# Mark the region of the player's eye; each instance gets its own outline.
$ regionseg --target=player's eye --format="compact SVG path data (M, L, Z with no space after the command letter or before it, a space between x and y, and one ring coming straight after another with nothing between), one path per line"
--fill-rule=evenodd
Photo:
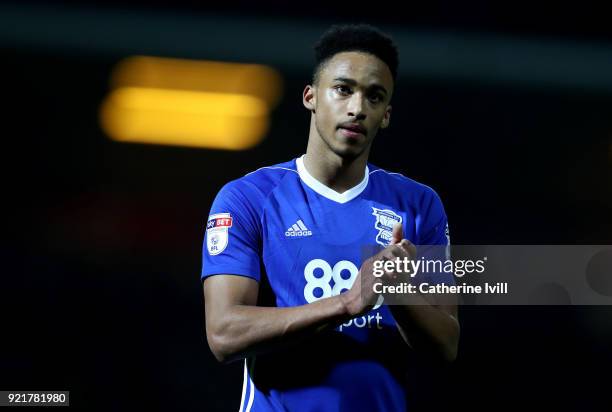
M349 94L351 91L351 89L345 85L339 85L335 87L335 88L338 93L344 95Z
M379 94L372 94L374 95L370 95L369 99L374 103L378 103L382 101L383 101L383 96Z

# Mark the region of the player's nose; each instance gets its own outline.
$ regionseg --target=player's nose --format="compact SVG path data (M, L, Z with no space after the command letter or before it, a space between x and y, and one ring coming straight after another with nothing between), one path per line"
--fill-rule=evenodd
M348 111L347 116L363 119L366 117L364 110L365 105L363 99L363 95L360 93L354 93L351 97L348 103L348 108L347 106Z

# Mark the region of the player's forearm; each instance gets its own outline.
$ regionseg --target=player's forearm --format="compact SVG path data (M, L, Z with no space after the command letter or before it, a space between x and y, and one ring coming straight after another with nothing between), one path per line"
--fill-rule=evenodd
M211 348L219 361L227 362L256 354L270 351L278 347L283 347L300 338L318 333L325 330L335 327L349 318L345 305L339 296L334 296L305 305L285 308L236 305L229 307L215 323L207 328L208 337Z
M458 346L460 331L459 321L453 316L439 308L430 304L422 296L415 296L414 299L418 299L421 301L408 305L394 305L390 306L392 312L402 336L415 350L432 351L439 355L445 360L450 362L454 361L457 355Z

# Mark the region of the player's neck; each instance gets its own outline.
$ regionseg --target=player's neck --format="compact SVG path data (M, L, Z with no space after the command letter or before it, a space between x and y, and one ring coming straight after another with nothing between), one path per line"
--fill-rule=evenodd
M369 150L365 150L360 156L352 159L343 158L326 147L319 147L309 141L306 154L304 157L304 165L309 174L321 183L338 193L342 193L358 185L364 178Z

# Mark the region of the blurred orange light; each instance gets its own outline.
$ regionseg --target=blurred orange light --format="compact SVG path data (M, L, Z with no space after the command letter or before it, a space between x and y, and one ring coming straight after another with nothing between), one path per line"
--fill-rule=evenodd
M100 119L102 127L112 140L128 142L173 145L234 150L243 150L254 146L262 140L269 128L269 113L279 101L281 94L281 77L272 69L261 65L195 61L146 57L131 57L119 63L112 77L111 83L114 88L105 99L100 108Z
M101 121L104 128L111 138L118 141L157 144L167 144L194 147L202 147L238 150L249 148L258 143L268 130L268 121L267 105L260 99L246 95L126 87L115 90L106 99L101 108Z

